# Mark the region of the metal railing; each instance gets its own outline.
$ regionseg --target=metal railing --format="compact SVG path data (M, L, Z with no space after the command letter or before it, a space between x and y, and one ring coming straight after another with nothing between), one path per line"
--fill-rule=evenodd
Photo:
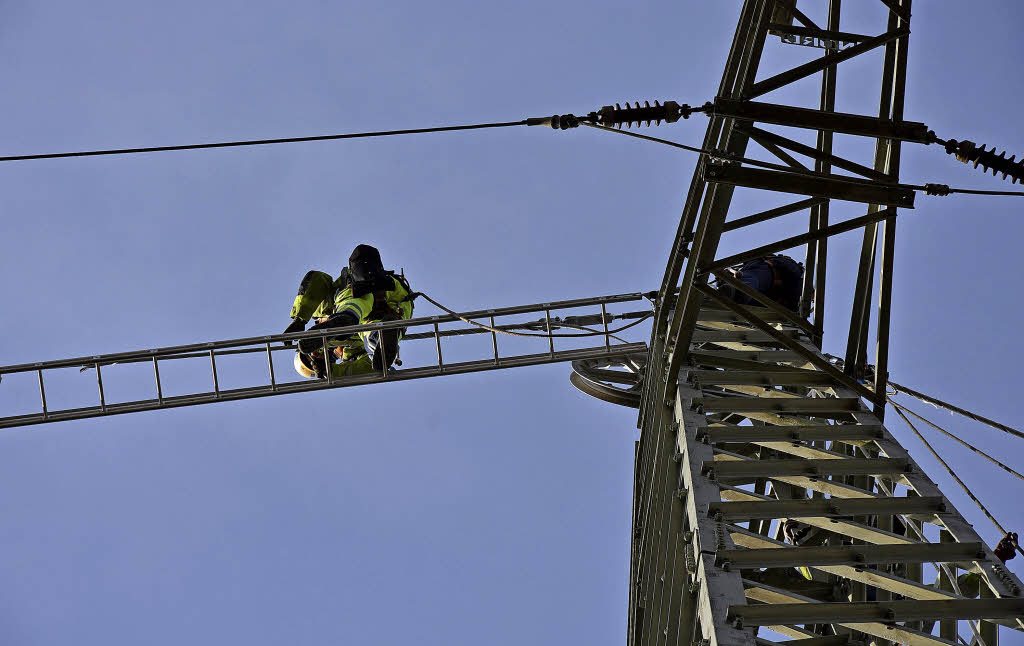
M218 341L5 366L0 366L0 411L25 404L17 393L9 396L18 401L5 400L3 391L11 387L11 375L35 373L38 393L37 412L0 416L0 428L78 419L376 383L596 358L646 352L646 343L622 340L611 326L612 321L632 320L627 327L633 327L650 317L651 311L608 313L609 305L640 301L645 297L640 292L482 310L352 326ZM435 360L404 369L386 368L382 372L346 377L329 376L314 380L284 380L275 368L275 353L297 351L291 342L316 337L327 347L329 338L346 337L362 332L395 329L406 328L402 343L433 339ZM47 383L53 373L69 370L94 371L97 404L55 408ZM104 379L131 364L152 364L152 396L115 401L104 385ZM185 394L169 395L161 371L170 361L207 361L212 391L193 388ZM239 355L266 356L266 382L255 386L225 388L221 376L228 360ZM487 334L492 338L484 358L446 360L441 339ZM544 351L503 353L498 337L506 333L519 337L531 337ZM597 340L582 347L563 347L578 338ZM535 320L512 320L518 316L540 313L542 318ZM570 316L551 316L566 310L581 313Z

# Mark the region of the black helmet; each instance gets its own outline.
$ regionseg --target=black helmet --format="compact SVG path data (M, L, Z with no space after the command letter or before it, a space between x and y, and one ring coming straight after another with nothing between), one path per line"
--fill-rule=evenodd
M386 278L386 273L383 267L379 252L374 246L362 244L356 247L349 258L349 273L354 296L359 297L378 288L378 284Z

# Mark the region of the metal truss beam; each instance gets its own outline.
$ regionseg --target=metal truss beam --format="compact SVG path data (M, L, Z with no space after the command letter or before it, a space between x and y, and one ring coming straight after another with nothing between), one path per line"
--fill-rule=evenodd
M819 110L776 104L717 97L712 108L714 114L739 120L766 123L791 127L877 138L894 139L926 144L932 140L926 124L918 122L893 121L882 117L875 117L824 110Z
M730 617L743 626L782 624L799 624L829 622L856 623L876 621L895 622L944 619L950 617L961 619L1012 619L1024 616L1024 599L974 599L968 600L931 600L893 601L882 603L823 603L771 604L730 608Z
M704 167L704 179L709 182L776 192L793 193L856 202L896 207L914 208L915 191L895 186L887 186L855 178L835 176L816 176L743 167L731 164L709 164Z
M859 567L883 564L969 561L982 551L982 543L940 543L935 544L901 545L877 545L810 547L781 547L723 550L716 553L720 564L734 568L747 569L831 565L846 565Z
M807 198L784 206L766 210L741 218L727 222L723 227L723 232L727 232L772 219L814 207L826 202L828 198Z
M735 502L709 503L708 516L725 521L789 518L823 518L903 514L935 514L945 511L945 504L940 497L910 497L909 498L821 499ZM763 460L725 463L721 465L757 465L763 468L764 477L775 475L798 475L784 470L772 470L772 465L761 465ZM832 471L827 475L864 475L864 470L858 469ZM886 471L886 467L877 467L872 475ZM835 460L830 462L841 464L853 460ZM715 469L714 476L726 477Z

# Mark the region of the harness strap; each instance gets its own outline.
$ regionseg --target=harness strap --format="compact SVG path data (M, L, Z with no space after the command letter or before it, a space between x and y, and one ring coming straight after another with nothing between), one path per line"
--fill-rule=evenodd
M387 300L387 292L383 290L373 292L374 299L374 303L368 318L376 320L393 320L400 319L401 315Z
M771 268L773 280L773 287L776 289L781 289L784 285L784 281L780 278L779 273L774 261L774 257L770 257L763 259L769 266Z

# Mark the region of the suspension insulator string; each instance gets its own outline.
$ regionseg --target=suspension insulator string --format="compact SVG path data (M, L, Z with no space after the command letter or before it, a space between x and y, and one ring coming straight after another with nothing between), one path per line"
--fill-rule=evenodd
M953 155L957 160L965 164L973 164L974 169L981 165L984 173L990 170L994 176L1001 174L1003 180L1010 178L1011 183L1024 182L1024 158L1015 161L1016 156L1012 155L1008 160L1005 152L998 152L994 147L986 149L986 145L980 145L968 140L957 141L956 139L942 140L935 136L935 142L942 144L947 154Z
M527 126L548 126L554 129L564 130L584 125L594 124L608 128L615 128L619 129L623 127L659 125L663 122L674 123L681 118L687 119L695 112L711 112L713 105L709 102L699 107L693 107L673 101L658 102L656 99L653 106L647 100L642 107L637 100L632 107L627 100L624 107L618 103L605 106L582 117L569 114L527 119Z

